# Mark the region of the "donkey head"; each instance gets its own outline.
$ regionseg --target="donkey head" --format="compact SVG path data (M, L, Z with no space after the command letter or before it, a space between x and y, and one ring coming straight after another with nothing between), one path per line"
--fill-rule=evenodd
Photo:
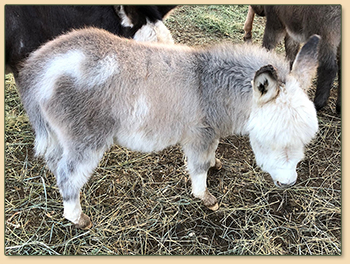
M252 82L253 90L253 102L252 111L248 123L248 127L252 149L254 151L257 163L262 169L270 174L276 186L283 187L291 186L296 182L297 176L296 168L298 163L303 159L304 153L304 147L315 135L318 129L318 124L316 111L313 104L307 95L307 89L310 85L317 68L317 50L320 37L314 34L302 48L298 54L292 68L291 72L286 76L278 76L277 70L271 65L267 65L259 69L256 73Z

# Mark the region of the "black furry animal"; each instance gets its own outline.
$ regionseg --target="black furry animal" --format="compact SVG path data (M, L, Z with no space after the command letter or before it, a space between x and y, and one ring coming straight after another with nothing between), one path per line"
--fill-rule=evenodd
M149 5L145 6L138 6L134 5L130 6L84 5L5 5L5 28L6 72L13 72L16 79L22 61L32 52L48 41L53 39L59 35L67 32L73 29L77 29L91 26L104 29L116 35L128 38L133 38L138 31L146 24L155 24L162 21L163 17L176 6L153 6Z

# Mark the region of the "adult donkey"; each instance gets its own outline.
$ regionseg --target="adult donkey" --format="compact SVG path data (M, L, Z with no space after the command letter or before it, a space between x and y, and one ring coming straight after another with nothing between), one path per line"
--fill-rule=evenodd
M263 40L263 46L269 50L273 49L281 40L284 36L285 40L286 55L292 64L299 49L299 44L305 42L311 35L316 34L321 35L321 40L319 49L319 66L317 72L318 78L314 103L317 110L322 109L327 103L332 85L338 71L338 96L336 104L336 110L339 114L341 110L341 66L340 53L341 31L341 5L271 5L261 6L253 5L249 7L246 23L244 26L245 34L244 39L248 42L251 38L252 25L255 13L261 16L266 16L266 25Z
M217 199L207 190L206 180L209 167L213 166L220 167L220 163L214 156L220 138L235 134L248 134L256 157L257 164L271 175L275 184L280 187L292 186L297 180L296 166L303 157L304 147L316 134L318 125L315 108L306 93L317 67L317 54L318 36L311 37L298 54L291 71L287 61L274 53L253 45L223 45L202 49L175 45L149 44L120 38L103 30L92 28L70 32L50 42L31 54L19 76L18 86L23 103L36 134L35 145L36 154L44 157L51 171L55 174L64 205L64 216L77 226L83 228L91 226L90 218L82 212L79 196L80 190L88 180L103 154L114 143L138 151L149 152L161 150L168 146L180 143L187 158L187 165L192 182L192 194L203 201L206 206L214 210L218 209Z

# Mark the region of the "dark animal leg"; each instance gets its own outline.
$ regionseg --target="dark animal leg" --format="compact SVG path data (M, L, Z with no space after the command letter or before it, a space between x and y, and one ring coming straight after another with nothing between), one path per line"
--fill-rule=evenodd
M318 79L317 80L317 86L314 101L315 106L316 110L322 109L327 103L332 85L338 71L336 59L336 52L335 52L323 42L320 47L319 54L319 66L317 70Z
M255 13L252 7L250 6L249 5L248 10L247 17L245 22L244 27L245 34L243 38L245 42L251 42L252 34L252 30Z
M292 69L292 66L298 52L300 47L300 44L292 39L287 33L284 40L285 44L286 58L289 60L290 64L290 69Z
M266 25L263 38L263 47L264 47L268 50L274 49L278 43L282 40L286 33L284 25L281 22L278 18L277 14L275 14L273 7L274 6L266 6L265 8L266 14Z

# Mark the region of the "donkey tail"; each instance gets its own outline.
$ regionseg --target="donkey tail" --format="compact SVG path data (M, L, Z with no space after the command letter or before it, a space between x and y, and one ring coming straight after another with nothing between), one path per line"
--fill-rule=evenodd
M53 135L49 125L45 120L43 117L43 113L42 113L41 109L37 109L36 117L35 118L33 122L32 120L32 125L35 131L35 140L34 144L35 154L37 156L45 156L50 146L52 146Z
M56 138L54 133L46 119L44 115L43 111L35 94L33 87L29 87L25 85L22 86L20 82L18 84L19 91L21 95L22 102L25 109L29 118L29 120L34 130L35 134L35 138L34 147L36 156L45 156L45 155L55 139Z
M35 154L37 156L45 156L45 155L52 144L55 137L53 132L45 118L42 110L40 106L37 102L33 101L28 104L27 113L28 113L29 119L35 132L35 140L34 144Z

